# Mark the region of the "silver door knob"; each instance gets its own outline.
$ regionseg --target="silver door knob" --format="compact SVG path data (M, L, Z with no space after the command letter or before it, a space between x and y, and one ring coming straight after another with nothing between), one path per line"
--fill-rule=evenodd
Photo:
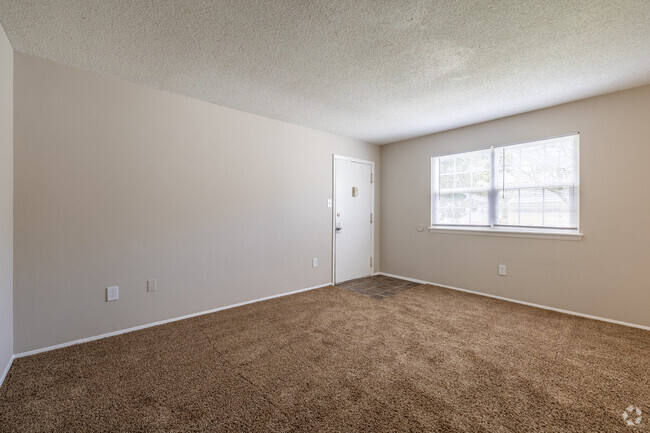
M339 224L337 224L335 228L335 229L337 232L342 230L342 226Z

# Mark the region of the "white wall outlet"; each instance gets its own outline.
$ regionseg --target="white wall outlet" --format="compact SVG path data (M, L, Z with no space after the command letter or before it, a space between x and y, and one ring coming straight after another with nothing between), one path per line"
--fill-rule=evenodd
M119 287L117 286L106 287L106 302L115 301L119 299Z
M499 265L498 266L498 274L502 276L506 276L507 274L507 270L506 265L501 264Z
M332 199L328 199L327 205L328 203L328 208L332 208Z
M312 267L314 268L318 267L318 258L312 258Z
M149 279L151 280L147 280L147 292L154 292L157 290L156 285L156 280L154 279Z

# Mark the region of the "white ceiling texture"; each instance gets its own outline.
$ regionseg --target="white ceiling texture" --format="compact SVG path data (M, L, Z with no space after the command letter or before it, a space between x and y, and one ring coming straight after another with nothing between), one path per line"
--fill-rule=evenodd
M505 0L501 1L371 0L273 0L257 1L235 0L106 0L0 1L0 20L15 50L87 70L94 71L260 115L381 144L515 114L635 86L650 83L650 0Z

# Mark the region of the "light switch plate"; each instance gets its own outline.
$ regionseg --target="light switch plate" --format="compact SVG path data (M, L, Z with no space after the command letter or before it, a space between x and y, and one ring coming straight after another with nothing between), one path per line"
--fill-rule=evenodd
M314 268L318 267L318 258L313 258L312 261L312 267Z
M119 299L119 287L117 286L106 287L106 302L115 301Z
M147 280L147 292L152 292L157 291L156 282L156 280L154 279L149 279L151 280Z
M332 206L332 199L328 199L327 205L328 203L328 208L331 208Z
M498 274L502 276L506 276L507 274L507 272L506 265L504 265L500 264L499 266L498 264Z

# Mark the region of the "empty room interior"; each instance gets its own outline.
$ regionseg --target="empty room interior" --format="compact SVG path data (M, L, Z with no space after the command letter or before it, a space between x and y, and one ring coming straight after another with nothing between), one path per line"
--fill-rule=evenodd
M646 0L360 1L90 0L0 1L0 432L650 432L650 2Z

